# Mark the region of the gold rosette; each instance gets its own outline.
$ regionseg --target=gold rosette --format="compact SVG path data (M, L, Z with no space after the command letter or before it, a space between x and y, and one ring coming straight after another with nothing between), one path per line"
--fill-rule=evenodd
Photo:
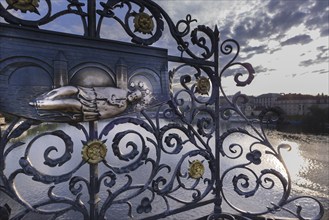
M39 0L6 0L7 4L8 4L8 8L6 9L12 9L19 10L24 13L26 13L26 11L29 11L34 13L39 14L39 11L37 9L39 6Z
M152 32L154 28L154 24L152 18L152 17L147 14L143 12L142 12L135 15L134 22L135 32L139 32L145 34L152 34Z
M195 160L191 162L189 160L190 165L188 171L189 177L195 179L197 179L202 178L203 174L204 174L205 170L204 166L202 162L198 160Z
M107 148L106 146L102 141L98 140L94 140L87 143L87 144L83 146L82 152L82 156L85 161L91 164L96 164L103 160L105 157L107 152Z
M209 94L210 88L210 83L209 79L203 76L201 77L197 80L196 92L197 92L202 95L206 94L207 95Z

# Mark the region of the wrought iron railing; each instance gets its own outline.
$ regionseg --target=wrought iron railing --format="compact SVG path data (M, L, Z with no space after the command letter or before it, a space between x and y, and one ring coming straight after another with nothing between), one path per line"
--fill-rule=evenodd
M71 212L85 219L119 218L112 215L112 207L123 206L130 218L145 219L161 218L213 203L213 211L207 219L251 219L257 216L285 211L289 215L302 219L307 218L320 219L324 211L321 203L310 196L291 197L291 179L280 151L290 149L288 145L272 146L265 133L262 122L267 112L263 112L258 119L248 119L240 109L240 103L247 103L247 97L239 92L231 98L225 94L222 79L226 72L237 66L241 67L247 77L241 80L242 73L236 73L234 79L237 86L245 86L251 83L254 77L254 70L249 63L238 62L239 44L231 39L221 42L218 28L212 29L202 25L191 28L196 21L190 14L175 24L164 10L151 0L112 0L102 2L96 7L96 1L68 0L66 9L53 13L54 1L37 1L5 0L0 5L0 14L4 21L1 25L1 52L0 69L1 85L0 106L2 112L13 114L13 119L7 128L1 132L0 153L0 190L19 204L21 208L12 213L11 219L21 219L34 213L49 216L53 219L67 216ZM78 60L86 45L93 47L96 51L86 49L85 54L108 50L110 55L102 60L101 55L90 61L97 70L115 69L112 85L108 91L104 89L103 81L91 85L87 80L91 67L84 64L78 68L66 56L76 50ZM43 26L54 21L58 18L69 14L80 16L84 36L65 35L41 30ZM143 47L101 40L100 35L103 22L108 19L116 21L131 38L132 42ZM39 201L27 201L17 186L20 176L29 177L36 183L48 187L48 192ZM180 56L162 55L167 52L144 48L162 39L165 24L169 29L171 36L176 42ZM52 76L53 84L46 86L38 84L38 77L33 77L35 81L28 85L19 77L31 73L24 69L21 75L17 73L21 67L40 68ZM105 64L119 51L126 60L135 59L128 54L136 54L142 56L137 62L142 62L143 73L134 73L131 61ZM53 169L69 164L70 168L62 174L47 173L48 169L41 170L34 154L39 153L37 149L43 149L43 166ZM55 144L64 143L62 154L55 159L53 153L61 149L57 146L42 147L38 141L43 138L56 138ZM222 122L229 122L232 112L243 120L244 125L235 128L223 129ZM9 169L11 155L20 150L23 152L18 167ZM295 203L306 199L306 205L312 204L313 216L303 216L304 207ZM41 18L36 20L23 19L18 14L27 12L39 14ZM52 55L58 39L65 41L55 58L47 59ZM34 137L25 142L23 137L26 131L39 130ZM43 132L40 127L49 122L61 125ZM168 72L165 67L157 67L164 62L174 63L175 68ZM40 49L33 50L26 42L37 42L40 35ZM75 152L81 152L83 157L75 159L76 165L70 164ZM243 204L255 201L263 201L245 210ZM65 185L66 195L58 195L56 188ZM155 67L147 61L152 56L158 56ZM232 211L231 215L223 211L224 202ZM228 62L219 66L219 57L226 57ZM103 108L99 104L105 100L110 107ZM105 92L112 97L100 98ZM75 77L80 70L83 79ZM40 13L40 4L47 10ZM268 160L275 161L275 165L265 162ZM250 142L241 142L242 138L247 138ZM107 118L111 120L101 121L102 125L97 121ZM61 127L63 123L67 123L65 130ZM221 95L226 104L221 104ZM88 171L89 177L82 175Z

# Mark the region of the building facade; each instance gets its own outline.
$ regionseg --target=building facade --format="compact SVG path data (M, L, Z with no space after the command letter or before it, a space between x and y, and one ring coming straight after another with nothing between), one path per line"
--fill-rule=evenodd
M314 96L310 95L298 94L287 94L279 97L277 99L275 103L275 106L279 107L289 116L294 115L298 115L300 116L308 114L310 111L310 107L312 106L316 106L320 108L324 109L329 107L329 96L327 95L320 95Z
M277 93L266 93L268 94L263 94L258 96L253 99L255 107L263 107L267 108L274 107L276 106L276 102L278 98L282 96L281 94Z
M262 110L270 108L278 108L282 110L287 116L300 116L307 115L310 111L310 107L313 106L323 109L329 108L329 95L319 94L317 96L301 94L290 94L269 93L263 94L255 97L253 96L248 96L249 102L240 106L241 110L243 110L246 116L254 117L258 115Z

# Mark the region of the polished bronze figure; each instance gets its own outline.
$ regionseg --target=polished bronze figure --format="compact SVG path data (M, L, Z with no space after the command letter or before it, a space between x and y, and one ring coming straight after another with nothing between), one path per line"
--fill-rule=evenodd
M100 119L111 118L123 112L127 107L129 103L135 103L137 108L142 108L142 106L147 104L151 101L149 89L145 92L138 89L131 91L113 87L96 87L66 86L63 87L57 88L50 91L37 97L35 101L28 103L37 109L40 116L46 115L49 116L65 115L72 118L74 120L91 121ZM141 101L141 104L136 102Z

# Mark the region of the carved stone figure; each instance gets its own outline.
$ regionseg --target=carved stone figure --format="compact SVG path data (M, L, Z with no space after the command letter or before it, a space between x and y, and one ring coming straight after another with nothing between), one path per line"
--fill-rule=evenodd
M145 104L146 102L150 101L149 94L138 89L134 91L129 91L112 87L91 87L91 88L76 86L66 86L54 89L36 98L36 101L28 103L37 109L40 116L56 117L68 117L73 120L88 121L96 120L100 119L111 118L125 111L129 103L134 103L140 101Z

